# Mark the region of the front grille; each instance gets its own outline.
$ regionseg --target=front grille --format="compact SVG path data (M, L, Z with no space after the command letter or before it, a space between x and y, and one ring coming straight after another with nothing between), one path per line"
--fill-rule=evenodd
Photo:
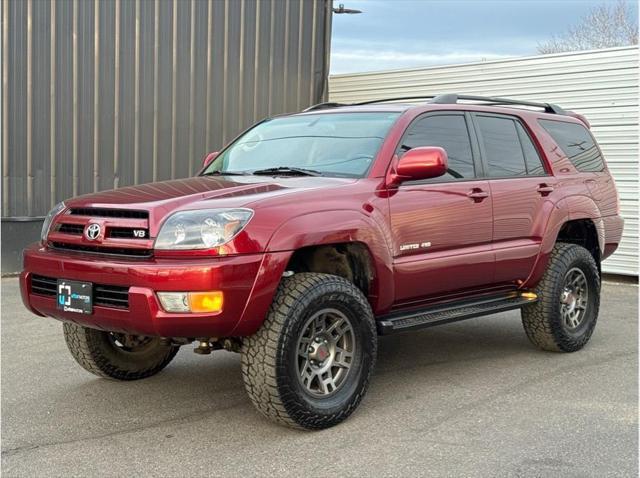
M129 305L128 298L128 287L94 284L93 295L93 301L94 305L128 309Z
M94 246L74 244L67 243L53 242L51 244L54 249L81 252L96 253L110 255L143 258L147 258L152 257L152 249L140 249L130 248L114 247Z
M55 296L57 288L57 279L36 275L31 275L31 287L32 293L39 295L50 296Z
M69 212L70 215L88 216L101 217L118 218L149 219L148 211L144 211L121 209L93 208L72 208Z
M84 226L80 224L60 224L58 227L58 232L63 233L61 234L76 235L82 235L84 230Z
M147 229L134 228L122 227L108 227L107 232L107 237L112 238L117 238L140 239L147 239L149 234ZM134 234L136 230L138 235Z
M128 300L128 287L116 286L111 285L93 284L93 304L97 306L116 308L128 309L129 305ZM33 294L45 296L55 297L57 293L57 279L33 274L31 277L31 290Z

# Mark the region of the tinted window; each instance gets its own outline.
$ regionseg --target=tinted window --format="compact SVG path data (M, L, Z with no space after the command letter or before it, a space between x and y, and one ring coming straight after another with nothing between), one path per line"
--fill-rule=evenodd
M477 116L477 122L480 132L489 169L488 175L492 177L504 177L521 176L526 175L526 169L524 156L516 128L516 123L512 119L483 116Z
M213 162L203 173L234 171L250 173L259 169L283 167L296 167L316 170L327 176L361 177L366 174L389 130L398 117L399 113L323 113L319 114L304 114L272 118L260 123L240 137L220 155Z
M525 158L525 161L528 175L544 175L546 174L540 157L536 149L529 136L521 124L516 122L516 126L519 134Z
M547 120L539 120L540 123L551 136L573 164L579 171L588 172L602 171L604 168L603 159L592 137L585 127L579 124Z
M437 180L444 178L450 180L470 178L475 177L475 173L470 139L465 120L463 115L438 115L421 118L412 124L406 134L401 147L404 151L421 146L440 146L448 153L448 170L446 174Z

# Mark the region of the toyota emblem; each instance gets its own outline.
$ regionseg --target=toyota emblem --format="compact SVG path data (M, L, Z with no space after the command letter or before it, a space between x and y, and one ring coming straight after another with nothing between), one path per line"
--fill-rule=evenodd
M101 233L101 227L99 224L93 223L89 224L85 231L85 236L87 239L92 241L97 240Z

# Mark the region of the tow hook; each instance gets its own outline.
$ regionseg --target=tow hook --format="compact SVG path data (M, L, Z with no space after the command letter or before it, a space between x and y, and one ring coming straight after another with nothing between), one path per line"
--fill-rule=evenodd
M194 349L194 353L204 355L212 354L211 353L213 349L210 342L207 340L202 340L198 342L198 347L197 345Z

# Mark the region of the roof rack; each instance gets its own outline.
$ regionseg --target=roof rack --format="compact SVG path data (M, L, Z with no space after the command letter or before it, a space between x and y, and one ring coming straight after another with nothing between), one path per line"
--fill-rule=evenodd
M372 100L365 101L363 102L353 103L352 106L359 106L379 103L393 101L413 100L424 99L434 99L438 97L438 95L422 95L418 96L401 97ZM444 96L443 94L439 96Z
M321 103L313 105L303 110L302 112L306 112L325 109L338 107L345 106L352 106L348 104L339 103L335 102L323 102L325 103Z
M437 97L437 95L425 95L421 96L417 96L405 97L371 100L362 102L346 104L346 103L329 102L325 102L313 105L303 110L302 112L308 112L312 111L325 109L346 106L359 106L384 102L391 101L407 100L428 99L432 99Z
M444 94L435 97L429 102L435 104L456 104L460 100L479 101L493 105L515 105L528 106L542 108L545 112L550 113L565 115L566 111L557 105L549 103L542 103L505 98L495 97L487 97L472 95Z
M346 106L359 106L396 101L401 101L427 99L429 104L457 104L459 100L470 101L477 101L485 103L489 105L515 105L536 107L541 108L547 113L566 115L569 113L556 104L535 102L505 98L497 97L488 97L472 95L444 94L439 95L425 95L377 99L349 104L330 102L321 103L306 108L303 112Z

